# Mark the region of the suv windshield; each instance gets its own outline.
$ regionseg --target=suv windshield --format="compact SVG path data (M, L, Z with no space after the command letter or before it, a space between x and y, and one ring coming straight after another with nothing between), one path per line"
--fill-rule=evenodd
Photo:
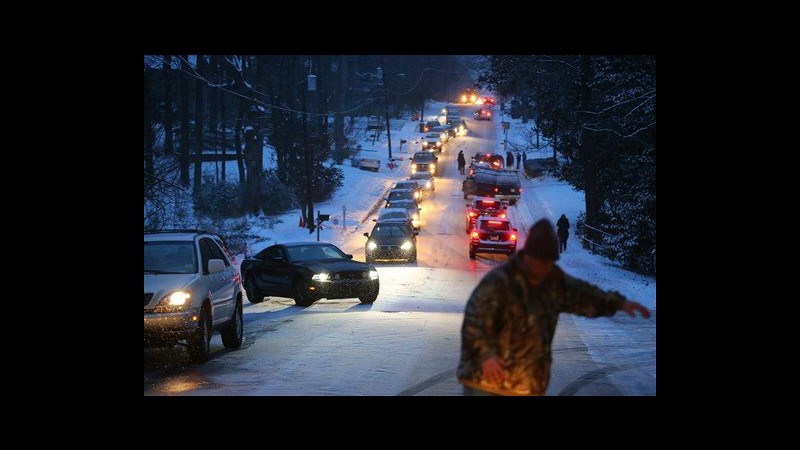
M144 242L144 272L158 274L186 274L197 273L197 261L195 249L193 241L153 241L151 242Z
M407 190L399 191L394 191L390 192L388 199L389 202L392 202L400 200L414 200L414 196L412 191Z
M400 237L409 236L406 230L399 226L387 225L376 225L371 234L370 237L375 238Z

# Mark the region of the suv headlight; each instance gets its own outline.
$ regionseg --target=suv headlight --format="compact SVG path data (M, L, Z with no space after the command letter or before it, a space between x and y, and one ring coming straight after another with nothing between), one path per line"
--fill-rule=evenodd
M426 182L425 186L428 190L429 189L431 188L431 184L429 180L428 182Z
M373 241L369 241L367 244L367 249L369 250L373 250L377 248L377 244Z
M412 249L413 245L412 245L411 241L406 241L400 246L401 250L407 251Z
M317 281L328 281L330 278L330 274L326 273L319 273L312 276L312 280Z
M190 304L190 300L191 296L189 292L185 291L175 291L163 297L156 306L156 312L171 312L185 310Z
M369 276L370 280L377 280L379 276L378 277L378 273L376 270L372 270L369 272Z

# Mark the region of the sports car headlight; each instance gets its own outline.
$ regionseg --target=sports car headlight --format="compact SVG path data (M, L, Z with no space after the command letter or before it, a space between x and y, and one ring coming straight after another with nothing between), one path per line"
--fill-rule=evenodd
M367 244L367 249L369 250L373 250L377 248L377 244L373 241L369 241Z
M412 249L413 245L411 242L412 241L406 241L400 246L401 250L407 251Z
M330 278L330 274L326 273L319 273L312 276L312 280L319 281L328 281Z
M369 276L370 280L377 280L379 276L377 271L376 270L372 270L369 272Z
M429 189L431 188L431 184L429 180L428 182L426 182L425 186L428 190Z

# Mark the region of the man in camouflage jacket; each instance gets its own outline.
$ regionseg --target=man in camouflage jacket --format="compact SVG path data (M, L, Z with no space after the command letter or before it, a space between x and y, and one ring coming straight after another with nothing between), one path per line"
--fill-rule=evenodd
M649 311L639 303L628 300L616 291L606 292L591 284L566 274L554 263L559 257L559 245L551 223L543 218L531 228L524 248L505 264L490 271L474 290L466 306L462 332L462 344L458 378L467 395L544 395L549 382L551 362L551 346L559 314L565 312L591 317L610 316L620 309L634 317L637 310L644 318L649 318Z

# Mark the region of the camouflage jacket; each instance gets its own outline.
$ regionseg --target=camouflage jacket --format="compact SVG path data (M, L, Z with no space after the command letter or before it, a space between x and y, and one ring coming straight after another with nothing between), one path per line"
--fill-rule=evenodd
M626 298L615 291L606 292L591 284L567 275L557 265L541 285L535 286L528 282L527 269L518 253L507 263L490 271L474 290L467 303L462 328L462 343L458 377L460 383L492 393L504 395L544 395L549 382L551 361L551 345L560 312L565 312L591 317L612 315L621 308ZM505 379L501 385L492 384L483 378L481 363L492 356L499 356L506 361Z

